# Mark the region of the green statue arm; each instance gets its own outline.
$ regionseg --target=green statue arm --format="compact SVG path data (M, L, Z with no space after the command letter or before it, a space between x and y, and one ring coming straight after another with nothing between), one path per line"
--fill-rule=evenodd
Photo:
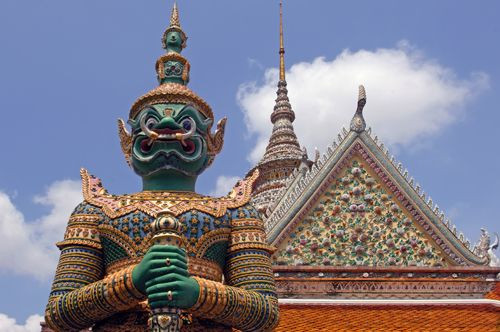
M103 217L98 209L89 204L82 203L75 210L70 218L63 241L57 244L61 251L60 257L45 314L45 320L48 326L55 331L77 331L91 326L96 322L105 318L119 311L128 309L136 305L144 296L136 290L132 283L132 266L104 277L104 270L102 252L97 225Z
M248 205L235 211L233 215L231 239L227 257L225 272L227 285L194 276L200 287L200 291L197 301L190 310L193 315L206 318L246 331L266 331L271 330L277 325L279 318L278 302L275 287L270 257L272 249L266 242L263 224L254 208Z

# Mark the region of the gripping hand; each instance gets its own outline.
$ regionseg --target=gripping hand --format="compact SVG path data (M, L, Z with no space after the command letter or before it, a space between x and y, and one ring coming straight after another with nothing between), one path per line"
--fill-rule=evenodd
M151 308L174 307L184 309L190 308L196 303L199 294L200 288L196 280L190 277L188 271L186 254L184 250L174 246L158 245L154 245L147 252L140 263L136 266L132 272L132 279L135 287L148 297L148 301Z

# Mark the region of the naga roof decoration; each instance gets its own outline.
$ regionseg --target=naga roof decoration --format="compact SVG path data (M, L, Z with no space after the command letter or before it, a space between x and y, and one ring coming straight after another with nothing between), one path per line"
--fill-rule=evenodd
M228 208L236 208L248 203L252 191L253 185L259 174L257 170L244 180L239 181L229 194L222 198L215 198L201 195L193 192L173 191L169 192L161 191L144 191L132 194L120 195L109 194L102 184L100 179L90 174L85 169L81 169L82 187L83 194L85 201L101 208L108 217L115 218L136 211L142 211L155 217L161 212L169 212L177 216L189 210L196 209L216 217L220 217L224 215Z
M286 183L286 190L281 191L281 196L275 199L272 208L272 212L266 220L266 227L270 244L282 249L286 252L287 248L282 248L285 239L291 239L289 235L298 236L297 242L300 247L300 236L309 231L318 240L333 228L329 225L335 225L336 230L328 244L331 245L338 237L352 244L348 246L340 241L339 250L351 249L355 256L352 262L336 262L340 264L375 264L355 257L365 255L369 249L372 255L377 255L377 251L387 259L395 256L396 262L385 262L391 265L431 264L440 265L488 265L489 257L471 246L470 241L464 238L463 233L457 234L456 226L451 226L450 222L439 208L423 191L400 162L395 160L378 137L372 134L370 128L365 131L362 109L366 100L365 90L361 87L357 110L349 132L344 128L320 159L308 170L301 171L295 170ZM381 248L369 247L362 241L370 241L377 230L385 241ZM398 260L397 255L403 251L414 258L421 257L413 262L407 259ZM317 221L319 217L323 218L314 228L311 224L305 227L307 221ZM353 234L337 234L342 229L346 233L346 228ZM286 255L282 254L282 263L287 264ZM317 241L315 246L325 245ZM440 263L438 257L444 258ZM362 128L353 124L361 124ZM343 223L343 227L337 227Z
M304 161L308 162L306 152L302 151L292 124L295 119L295 114L292 109L288 96L287 84L285 76L285 66L284 57L285 51L283 37L282 4L280 2L280 45L279 54L280 58L279 73L279 78L276 102L274 109L270 117L273 127L271 136L264 155L254 169L259 169L261 172L261 176L257 181L254 192L252 196L252 201L255 206L260 212L264 212L268 209L273 197L276 197L280 189L284 187L286 178Z

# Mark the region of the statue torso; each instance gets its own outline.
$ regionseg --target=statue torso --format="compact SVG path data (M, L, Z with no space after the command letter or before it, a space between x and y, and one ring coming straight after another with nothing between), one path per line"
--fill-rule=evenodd
M88 203L80 206L76 212L83 215L97 214L99 219L97 223L98 236L101 243L106 274L115 272L124 267L139 261L149 248L152 234L150 225L155 219L155 213L147 208L148 202L160 206L170 205L172 201L187 205L192 204L192 200L204 198L190 193L175 193L144 192L133 195L119 196L114 197L116 203L128 201L134 201L138 208L133 211L118 215L108 215L104 209ZM182 224L182 230L185 237L190 270L191 274L217 281L221 281L225 260L225 254L230 239L231 229L231 220L236 219L238 215L244 216L256 213L243 207L228 209L219 217L200 210L194 204L192 208L176 216ZM257 217L255 214L250 217Z
M232 232L232 220L248 218L258 218L257 211L247 205L251 186L244 182L237 186L230 195L222 198L215 198L204 196L191 192L176 192L146 191L125 195L111 195L103 188L99 179L82 171L84 199L86 200L75 209L72 219L76 222L75 227L69 227L65 239L76 237L81 239L83 234L92 243L101 248L103 256L103 276L139 262L149 248L152 235L150 224L154 221L158 213L167 211L175 215L182 224L182 231L185 237L189 271L191 275L222 282L223 278L226 254L229 244L239 241ZM118 314L96 325L97 331L110 331L130 320L128 324L130 331L141 331L147 319L146 303L143 303L131 312ZM204 325L203 330L210 331L212 326L215 331L224 330L222 326L206 321L197 321L188 330ZM77 219L91 221L94 226L87 228Z

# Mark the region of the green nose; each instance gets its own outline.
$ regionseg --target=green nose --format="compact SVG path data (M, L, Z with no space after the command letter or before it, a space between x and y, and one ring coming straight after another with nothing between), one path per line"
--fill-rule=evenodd
M180 129L180 127L175 120L171 117L165 117L161 119L161 120L156 127L156 128L161 129L167 128L172 129Z

